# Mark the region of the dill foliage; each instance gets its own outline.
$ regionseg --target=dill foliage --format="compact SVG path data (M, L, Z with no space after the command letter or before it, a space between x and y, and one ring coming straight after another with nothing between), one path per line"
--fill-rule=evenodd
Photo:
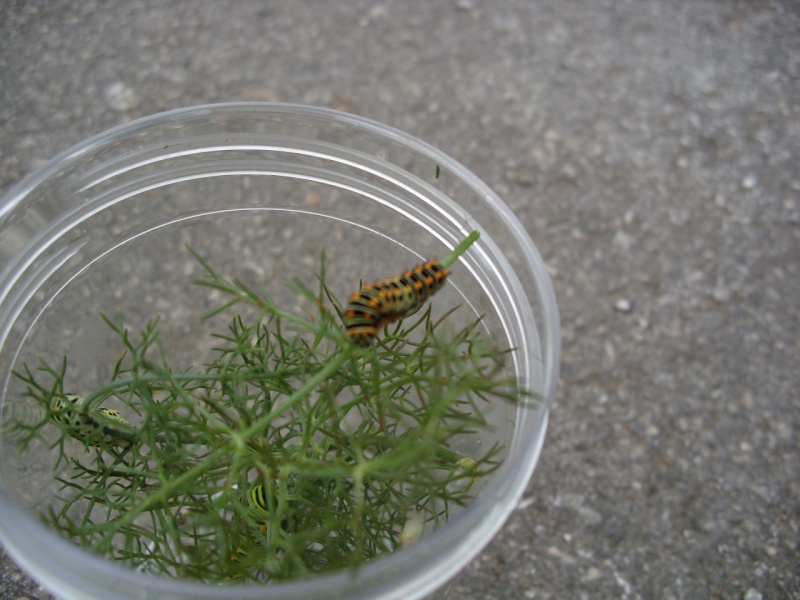
M324 256L316 291L296 280L286 285L305 299L303 314L278 308L265 290L221 277L204 258L189 250L205 271L197 285L222 292L223 302L207 316L231 313L227 330L216 335L213 359L202 368L174 368L159 341L157 318L135 335L126 328L121 317L103 319L119 338L121 354L109 382L78 399L62 387L68 364L25 366L14 374L26 384L26 394L44 415L33 424L19 426L23 446L47 428L59 428L52 455L59 489L40 514L45 522L79 545L148 573L216 582L284 580L336 569L353 568L406 545L445 522L455 508L469 501L475 482L498 467L500 447L493 445L477 456L465 456L451 449L457 440L475 440L487 426L483 413L491 401L517 402L524 395L504 373L503 356L480 331L479 320L457 328L452 310L434 321L429 305L391 325L371 348L361 348L348 338L341 322L342 306L325 286ZM255 318L245 319L233 309L244 304ZM102 407L112 397L119 411Z

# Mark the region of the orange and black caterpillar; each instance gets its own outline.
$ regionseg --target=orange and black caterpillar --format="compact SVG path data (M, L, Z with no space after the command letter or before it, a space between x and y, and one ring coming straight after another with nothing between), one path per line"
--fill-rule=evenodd
M398 319L420 306L444 285L448 272L443 268L438 260L432 260L407 271L401 276L366 285L352 295L344 315L344 320L348 336L360 346L369 346L372 342L380 329L388 323Z
M432 260L409 270L397 277L365 285L351 296L343 315L343 320L347 334L357 345L364 347L371 345L381 328L387 324L403 317L419 307L443 286L448 275L447 269L479 236L478 231L474 231L442 261Z

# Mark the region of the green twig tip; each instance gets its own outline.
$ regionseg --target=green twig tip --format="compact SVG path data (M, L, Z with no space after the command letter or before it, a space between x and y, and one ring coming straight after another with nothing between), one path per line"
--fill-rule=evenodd
M447 268L451 265L480 237L480 233L476 230L474 230L463 240L455 247L453 251L440 261L442 267Z

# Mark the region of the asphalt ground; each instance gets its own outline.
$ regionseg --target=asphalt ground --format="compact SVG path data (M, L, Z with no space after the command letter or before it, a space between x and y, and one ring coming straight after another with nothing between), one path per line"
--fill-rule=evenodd
M563 347L561 379L542 458L522 502L497 537L444 592L450 598L800 598L800 457L798 453L800 345L800 3L756 0L608 0L341 2L3 1L0 13L0 193L60 151L94 134L135 118L177 107L236 100L299 102L350 111L405 130L456 158L492 187L515 210L549 266L562 315ZM43 598L49 596L4 557L0 563L0 598Z

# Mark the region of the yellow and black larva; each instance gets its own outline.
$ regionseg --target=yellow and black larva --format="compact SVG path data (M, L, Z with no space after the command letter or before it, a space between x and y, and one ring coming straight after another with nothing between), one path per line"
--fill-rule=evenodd
M431 296L442 288L448 275L447 269L479 236L478 231L473 231L442 261L434 259L409 270L397 277L365 285L351 296L343 315L343 320L348 337L361 347L371 346L378 333L386 324L401 318L418 308Z
M269 521L270 515L268 504L263 485L258 484L249 489L248 495L248 513L256 522L260 524L262 530L266 529L266 525Z

